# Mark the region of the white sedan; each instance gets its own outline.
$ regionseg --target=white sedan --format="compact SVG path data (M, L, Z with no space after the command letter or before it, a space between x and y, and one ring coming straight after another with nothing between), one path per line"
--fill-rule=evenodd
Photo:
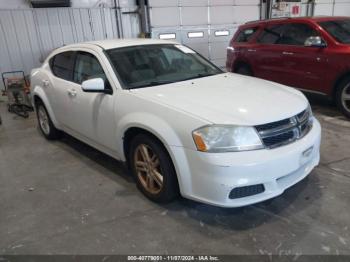
M40 68L34 69L31 75L32 94L40 128L46 139L56 139L63 131L107 154L128 164L142 193L152 200L158 202L169 202L181 194L185 198L224 207L236 207L256 203L282 194L284 190L306 177L319 162L319 153L321 133L320 123L313 117L307 98L297 90L264 80L223 72L190 48L171 41L133 39L129 40L110 40L69 45L53 51Z

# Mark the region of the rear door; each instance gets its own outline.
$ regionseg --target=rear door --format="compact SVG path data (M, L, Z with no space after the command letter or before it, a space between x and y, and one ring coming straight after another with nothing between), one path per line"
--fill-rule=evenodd
M66 51L68 52L63 52L56 55L50 59L50 65L52 73L50 86L51 90L50 102L57 120L62 126L67 127L71 121L70 117L72 110L72 102L70 98L70 91L74 85L72 81L75 56L76 53L73 51Z
M267 24L257 38L255 46L251 47L256 51L249 57L252 62L254 74L257 77L277 82L283 83L285 78L289 73L287 68L283 67L285 63L283 54L284 50L284 46L277 44L286 27L284 24Z
M233 62L235 61L244 62L252 66L252 64L250 60L252 55L253 56L254 56L256 51L254 47L254 45L251 40L254 38L259 28L256 26L251 27L245 28L239 31L237 35L234 39L233 41L233 45L234 49L228 48L228 63L229 71L233 66Z

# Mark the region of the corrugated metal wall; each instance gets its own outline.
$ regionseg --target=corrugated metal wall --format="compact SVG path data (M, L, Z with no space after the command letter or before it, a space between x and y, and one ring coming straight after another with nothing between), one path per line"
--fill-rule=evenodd
M226 48L230 39L237 29L239 25L247 21L260 19L260 0L166 0L149 0L150 10L151 32L153 38L168 38L175 37L176 40L185 44L191 47L212 61L220 67L224 67L226 58Z
M137 15L123 15L122 12L127 11L134 10L134 7L121 7L117 9L118 15L116 15L115 9L107 8L59 8L37 9L22 9L12 10L4 9L0 10L0 72L19 70L23 70L25 74L29 74L32 68L38 67L48 54L54 49L61 46L77 42L106 39L115 38L119 38L118 33L117 24L122 25L120 32L123 37L136 37L139 33L139 23ZM1 80L0 82L0 89L4 88Z

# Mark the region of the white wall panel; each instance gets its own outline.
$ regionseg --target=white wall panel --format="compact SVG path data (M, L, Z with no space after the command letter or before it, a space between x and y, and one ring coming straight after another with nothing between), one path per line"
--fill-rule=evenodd
M244 23L248 21L254 20L258 20L260 16L260 6L250 6L244 5L246 6L234 6L234 22L237 23Z
M212 6L220 6L222 5L231 6L235 4L235 0L209 0L209 5Z
M136 14L122 14L125 12L131 12L135 11L136 7L124 7L126 8L122 8L120 11L122 17L121 22L123 34L122 36L125 38L133 38L138 37L140 31L140 27L139 16Z
M260 5L260 0L235 0L235 5Z
M17 38L17 34L21 33L19 32L16 33L14 22L12 16L12 12L10 11L0 11L0 22L2 27L3 35L5 42L7 46L8 54L10 59L10 63L12 70L22 65L23 65L23 60L22 60L19 40Z
M71 9L59 9L58 12L59 21L62 33L62 39L64 44L70 44L76 42L74 34L74 28L73 30L74 25L71 14Z
M38 32L36 27L32 10L23 10L22 12L24 16L26 25L25 30L30 44L26 46L28 53L29 51L29 47L33 57L33 64L29 63L30 67L37 67L39 66L41 62L40 61L43 56L42 53L41 42L38 36ZM2 56L2 53L0 53L0 56Z
M208 22L208 7L203 7L197 6L199 7L182 7L181 9L182 21L182 25L188 25L186 26L196 25L200 25L207 24Z
M55 8L48 9L22 9L16 10L0 9L0 73L7 71L22 70L28 75L32 68L39 66L48 54L55 48L72 43L118 37L116 23L116 14L114 9L90 8L91 9ZM124 34L130 37L136 37L138 30L138 21L133 21L138 19L136 15L126 15L122 18L125 23ZM4 88L0 83L0 89Z
M167 1L161 0L149 0L149 5L152 7L175 7L179 5L179 0L165 0Z
M213 24L225 24L234 23L235 19L234 12L235 9L234 6L211 6L210 9L209 14L210 12L210 23Z
M315 2L314 15L326 15L333 16L331 15L338 16L349 16L350 14L350 0L316 0Z
M102 39L106 38L105 29L102 17L101 9L90 9L90 18L92 23L92 27L93 39L95 40Z
M150 10L151 25L154 27L163 27L176 26L180 26L180 17L179 8L177 7L163 7L159 8L153 7Z
M207 6L208 4L208 0L179 0L179 5L182 6Z
M32 65L35 64L35 58L32 51L32 47L28 33L29 33L27 27L25 17L23 12L11 12L12 14L13 21L17 21L14 24L14 28L16 35L18 46L19 53L21 57L21 61L25 62L23 65L25 71L26 71L30 70ZM25 49L21 47L24 46L29 48Z
M349 16L350 14L350 2L346 3L336 3L334 7L334 14L332 15L339 16Z

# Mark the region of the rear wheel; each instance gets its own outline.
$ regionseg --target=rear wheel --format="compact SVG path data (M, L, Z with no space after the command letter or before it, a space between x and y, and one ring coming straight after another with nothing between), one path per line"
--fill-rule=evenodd
M40 101L36 103L37 120L38 118L39 127L42 133L47 139L52 140L59 138L61 134L60 130L56 129L53 123L52 122L44 104Z
M339 85L337 89L336 96L336 102L339 109L349 118L350 118L350 77L346 77Z
M175 199L179 193L176 173L172 162L166 150L162 144L154 138L144 134L139 134L131 142L129 153L129 160L132 171L136 180L137 186L144 195L153 201L161 203L169 202Z
M235 72L239 74L249 76L253 76L253 73L251 69L248 65L244 64L241 64L243 65L239 65L236 69Z

